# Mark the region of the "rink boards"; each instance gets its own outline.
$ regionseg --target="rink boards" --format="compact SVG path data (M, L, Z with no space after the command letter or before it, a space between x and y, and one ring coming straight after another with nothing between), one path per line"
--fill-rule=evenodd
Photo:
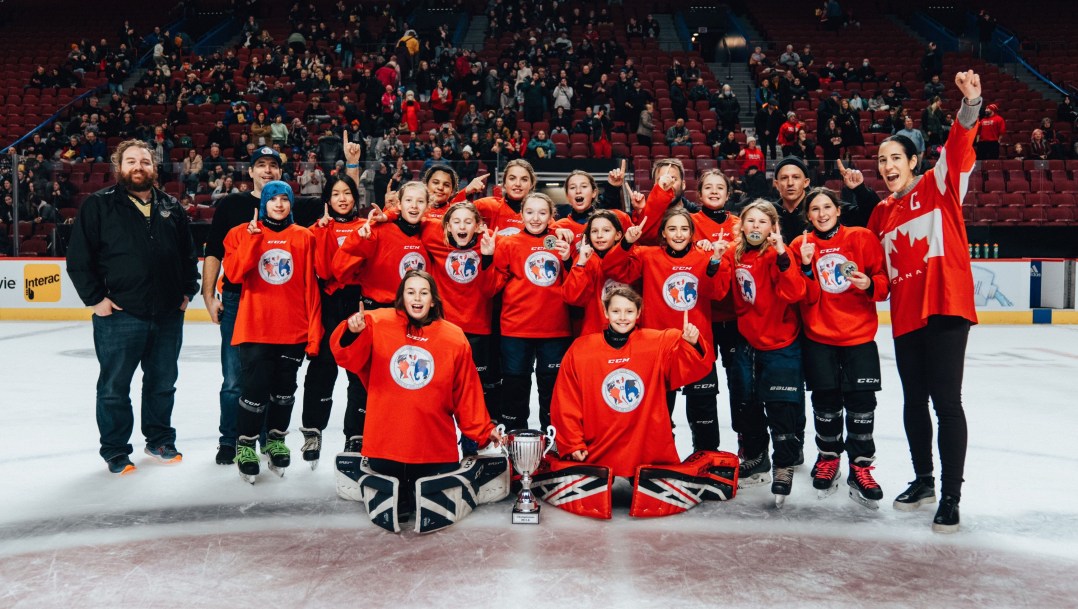
M1062 324L1078 324L1078 313L1075 309L1076 260L1052 259L973 259L971 265L974 281L974 294L980 323L1015 324L1047 323ZM74 320L89 319L91 312L80 300L65 270L65 260L61 258L0 258L0 320ZM202 298L196 296L189 306L187 320L209 321ZM888 302L879 303L880 321L889 324Z

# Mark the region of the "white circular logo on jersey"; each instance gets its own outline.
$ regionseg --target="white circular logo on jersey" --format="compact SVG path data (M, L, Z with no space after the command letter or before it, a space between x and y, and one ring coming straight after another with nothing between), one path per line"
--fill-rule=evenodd
M835 294L844 292L849 289L852 284L841 272L841 266L847 262L847 258L839 253L830 253L821 257L816 264L816 273L822 289L826 292Z
M427 385L433 377L434 371L434 361L432 355L426 350L416 346L406 345L397 350L390 359L390 374L397 384L406 389L413 390L419 389Z
M427 265L426 261L422 254L415 252L408 252L401 260L399 266L399 274L402 279L408 271L417 270L424 270Z
M641 378L631 370L623 368L619 368L608 374L602 384L602 397L609 407L616 411L624 413L630 412L637 408L644 396L644 385Z
M445 265L445 269L450 279L457 283L466 284L470 283L477 277L480 265L481 256L472 250L456 250L449 253L446 259Z
M275 285L283 284L289 281L293 275L293 258L291 252L281 249L274 248L262 254L258 268L261 278L268 283Z
M556 282L560 272L560 261L550 251L537 251L530 255L526 260L524 266L524 272L527 277L532 283L541 287L548 287Z
M698 300L698 287L699 281L697 277L687 272L677 272L667 278L663 284L663 298L667 305L676 311L686 311L695 307Z
M749 304L754 304L756 296L756 288L754 278L749 270L744 268L738 268L735 272L735 278L738 289L738 294L743 301Z

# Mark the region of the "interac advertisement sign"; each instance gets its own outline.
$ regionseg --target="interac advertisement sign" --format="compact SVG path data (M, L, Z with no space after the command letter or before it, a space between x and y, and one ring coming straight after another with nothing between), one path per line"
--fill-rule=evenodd
M26 302L35 303L60 303L62 290L62 270L59 264L26 264L24 268L24 298Z

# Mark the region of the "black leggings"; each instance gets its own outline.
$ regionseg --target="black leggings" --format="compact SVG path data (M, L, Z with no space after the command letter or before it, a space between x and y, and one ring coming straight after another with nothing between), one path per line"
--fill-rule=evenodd
M322 321L324 332L318 356L310 360L305 377L302 410L302 427L323 430L327 427L333 403L333 391L338 375L338 367L331 350L330 339L339 324L358 310L359 289L346 288L329 295L322 293ZM367 399L367 393L357 375L346 370L348 382L346 416L350 424L346 426L346 439L352 435L361 435Z
M941 464L941 489L943 493L960 497L967 443L967 426L961 400L964 360L970 325L969 321L961 317L936 315L929 317L925 327L895 338L896 363L903 387L904 403L904 422L915 474L919 476L933 475L932 445L933 429L928 403L930 397L938 420L938 442Z
M239 402L237 421L238 435L256 437L264 427L268 430L287 431L290 422L297 385L297 374L304 357L305 344L286 345L255 343L243 343L238 346L242 372L241 379L242 392Z

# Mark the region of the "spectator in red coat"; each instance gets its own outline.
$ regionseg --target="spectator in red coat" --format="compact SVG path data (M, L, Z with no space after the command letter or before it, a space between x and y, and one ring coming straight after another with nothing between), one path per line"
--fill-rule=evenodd
M1004 119L998 113L998 104L989 104L986 109L984 118L979 121L979 129L977 149L977 158L982 160L993 159L999 159L1001 138L1005 133L1006 127Z

